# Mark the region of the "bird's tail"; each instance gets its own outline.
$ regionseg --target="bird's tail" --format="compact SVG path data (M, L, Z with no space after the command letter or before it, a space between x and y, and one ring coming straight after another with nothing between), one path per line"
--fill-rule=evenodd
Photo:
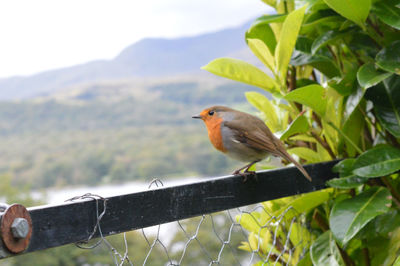
M279 153L278 155L289 161L293 163L304 176L305 176L311 183L312 179L308 173L303 167L303 166L294 159L282 146L282 149L279 149L278 152Z

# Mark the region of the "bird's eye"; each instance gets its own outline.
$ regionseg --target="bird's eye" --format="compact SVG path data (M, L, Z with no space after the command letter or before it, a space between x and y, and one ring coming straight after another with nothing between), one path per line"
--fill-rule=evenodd
M214 114L214 111L212 110L207 113L211 116Z

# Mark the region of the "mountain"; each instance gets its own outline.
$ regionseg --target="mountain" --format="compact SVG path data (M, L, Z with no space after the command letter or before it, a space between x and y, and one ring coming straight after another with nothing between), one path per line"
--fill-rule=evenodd
M24 77L16 77L0 79L0 100L9 100L26 99L41 96L51 95L67 88L94 82L143 77L162 77L178 75L199 75L201 66L218 57L228 56L249 61L253 58L244 40L244 34L249 26L249 22L239 27L191 37L169 39L154 38L144 39L131 45L125 49L115 58L111 60L100 60L65 68L43 72L35 75Z

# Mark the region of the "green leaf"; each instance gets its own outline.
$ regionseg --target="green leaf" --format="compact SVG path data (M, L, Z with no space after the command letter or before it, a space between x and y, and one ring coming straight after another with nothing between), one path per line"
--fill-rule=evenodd
M393 262L393 266L400 266L400 254L396 259L394 263Z
M280 138L283 141L287 139L289 137L295 134L301 133L305 133L309 131L310 126L305 116L301 115L302 116L299 116L291 123L287 129L282 135Z
M314 54L321 48L332 42L333 42L339 39L342 39L345 35L350 33L350 31L349 30L341 31L336 30L332 30L326 32L315 39L312 45L311 51L313 55Z
M292 210L287 212L284 216L286 220L291 220L292 218L300 213L306 213L310 211L321 204L325 202L329 199L331 194L333 190L331 189L323 189L325 190L316 191L308 193L303 194L297 197L290 197L291 200L289 201L283 206L272 214L272 216L276 217L280 215L289 208ZM269 216L269 220L270 218L271 216Z
M269 100L268 98L261 94L257 92L246 92L245 95L249 103L251 104L259 110L264 113L266 121L267 126L271 129L272 132L277 132L280 128L278 117L274 106Z
M364 24L368 16L371 6L371 0L323 0L326 4L338 13L344 17L358 24L361 28L365 29Z
M391 237L389 245L388 255L385 260L383 264L384 265L392 265L397 261L397 257L399 253L400 247L400 228L397 228L397 229L393 231Z
M351 173L352 173L354 163L356 159L354 158L347 158L349 159L345 159L337 163L332 169L333 172L340 173L341 176L346 176Z
M315 68L321 72L323 74L329 78L332 78L339 75L340 73L339 71L333 62L329 57L327 57L317 54L313 55L306 53L298 51L294 51L292 59L290 64L294 66L309 65Z
M380 146L369 150L365 152L358 157L354 163L353 168L353 174L360 176L367 177L378 177L387 175L400 170L400 150L390 146Z
M302 259L298 262L297 266L307 266L312 265L311 257L310 256L310 252L307 252Z
M370 88L366 91L365 98L373 102L376 116L383 127L389 131L393 135L398 138L400 138L400 76L394 75L387 79L382 83Z
M380 187L373 187L352 198L344 200L336 203L332 209L329 220L330 227L334 236L342 246L346 245L367 223L375 217L388 211L392 200L389 199L390 193L386 188Z
M326 109L327 101L325 93L325 89L319 85L311 85L299 88L288 93L284 98L289 101L294 101L307 106L311 108L311 109L322 117L324 117Z
M303 7L292 12L287 16L282 26L280 36L275 52L275 58L276 72L280 77L283 83L286 79L287 70L292 54L293 50L295 46L297 38L302 22L306 6Z
M274 57L273 55L263 41L262 41L258 39L248 39L248 44L253 53L259 58L262 63L272 71L274 71L275 70Z
M356 176L357 175L350 175L350 176L338 178L330 179L332 180L327 181L327 185L328 185L331 187L343 189L347 189L356 188L365 183L369 178Z
M354 162L357 160L353 158L349 158L351 159L346 159L341 161L335 165L332 169L333 172L338 172L340 176L340 178L335 178L328 181L327 184L332 187L343 189L346 189L355 188L366 182L369 178L362 177L356 176L352 174Z
M386 237L390 235L393 231L399 227L400 221L400 215L399 210L391 209L391 210L379 216L374 219L373 227L376 233L381 235L382 236Z
M392 73L385 72L380 70L375 67L374 63L368 63L366 64L365 64L361 67L360 68L357 73L357 78L360 85L364 88L368 88L373 86L377 84L392 75Z
M332 235L332 231L326 231L315 240L310 249L311 258L313 265L346 265L341 256L340 252Z
M348 156L352 157L356 156L357 152L357 151L353 145L359 146L359 142L360 143L364 133L364 129L365 121L363 113L358 109L352 109L354 110L344 124L342 129L344 133L348 138L348 139L344 138L340 140L344 143ZM351 110L347 109L345 109L349 111Z
M316 30L316 27L323 25L325 29L326 27L330 29L338 28L340 24L344 21L343 17L339 16L335 14L336 15L325 17L327 16L323 16L320 18L311 22L305 22L301 28L300 33L300 34L305 35L312 32Z
M344 76L340 77L342 78L337 77L328 81L328 85L333 88L340 94L343 96L347 96L353 93L357 88L356 75L357 77L357 68L352 68L346 72Z
M391 5L390 1L377 1L373 6L373 10L376 15L377 15L379 19L388 25L400 30L400 9L393 4Z
M375 61L376 59L376 64L383 69L397 74L400 75L400 41L396 41L381 50L376 56Z
M272 7L275 7L276 3L276 0L263 0L261 1L268 5Z
M262 88L272 93L279 93L278 86L274 80L269 76L265 73L256 67L250 64L240 60L229 58L219 58L212 61L208 64L202 68L216 75L231 79Z
M294 147L296 148L287 149L288 153L297 155L298 156L303 159L307 160L308 163L313 163L320 162L321 160L321 158L319 154L315 151L311 149L303 147Z
M283 22L286 16L287 15L273 15L271 16L263 16L259 18L256 19L250 27L248 31L246 32L245 37L246 40L251 39L258 39L264 42L269 49L272 54L274 53L276 45L276 38L269 24L269 23L278 22Z
M311 49L313 41L312 39L302 36L298 36L294 52L290 63L294 66L309 65L315 68L325 75L329 78L331 78L340 74L334 62L331 58L331 55L327 49L328 48L323 48L319 50L315 55L311 55Z

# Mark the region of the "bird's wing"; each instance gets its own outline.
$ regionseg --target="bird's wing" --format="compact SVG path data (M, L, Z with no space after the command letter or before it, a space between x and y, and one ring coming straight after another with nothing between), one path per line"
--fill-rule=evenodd
M224 126L228 127L234 132L234 136L235 140L247 145L253 148L267 151L275 155L276 145L276 141L274 141L275 137L262 120L252 116L249 116L245 119L236 119L229 121L224 122Z

